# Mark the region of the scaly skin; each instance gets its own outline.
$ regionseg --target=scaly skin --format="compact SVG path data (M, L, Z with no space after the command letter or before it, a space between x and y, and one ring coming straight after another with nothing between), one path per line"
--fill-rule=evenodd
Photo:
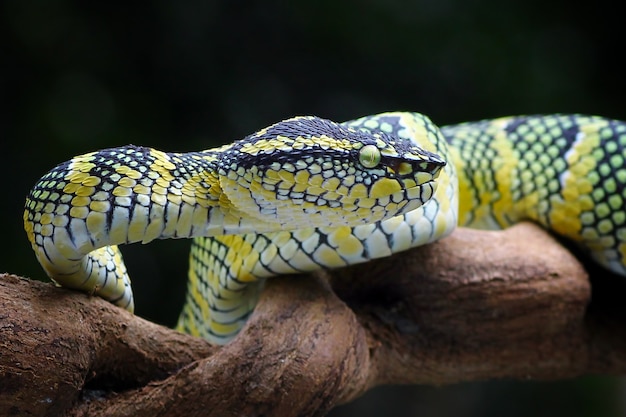
M620 121L580 115L552 115L543 116L511 117L446 127L441 129L452 146L452 161L459 171L460 207L460 224L469 227L493 229L506 227L523 220L531 220L576 244L602 266L620 275L626 275L626 124Z
M382 132L365 132L316 117L297 117L273 125L232 144L201 152L178 154L130 146L99 151L77 157L54 168L37 183L27 198L24 215L25 229L40 263L51 278L61 285L93 293L132 311L133 301L130 281L116 245L162 238L184 238L255 232L270 232L309 227L329 226L338 227L372 223L412 211L431 198L436 186L435 180L445 163L438 155ZM440 132L425 118L417 116L418 127L424 135L436 135ZM217 298L232 297L231 304L244 301L225 287L215 289ZM251 253L246 265L268 254ZM230 269L240 268L225 257ZM210 326L221 324L212 319L206 323Z
M126 271L116 245L159 238L193 237L187 298L177 329L223 344L236 335L255 306L264 279L273 275L339 267L364 262L437 240L451 232L457 224L481 228L502 228L527 218L572 241L603 266L616 273L626 275L626 214L624 207L626 176L626 123L581 115L511 117L438 128L418 113L386 113L339 124L315 118L296 118L268 127L230 146L189 154L169 154L145 148L124 147L84 155L59 166L43 177L28 197L24 216L26 231L40 261L51 278L67 286L93 292L132 310L132 295Z

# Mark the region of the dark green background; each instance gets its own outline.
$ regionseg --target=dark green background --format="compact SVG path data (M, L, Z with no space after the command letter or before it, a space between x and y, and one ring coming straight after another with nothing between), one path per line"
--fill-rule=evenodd
M0 257L0 269L36 278L45 278L31 252L22 228L21 212L24 196L37 179L56 163L94 149L132 143L173 151L197 150L236 139L280 119L301 113L341 120L387 110L412 110L426 113L438 124L521 113L581 112L626 119L624 69L624 16L607 0L578 4L569 1L385 0L246 3L241 1L157 1L118 6L110 2L16 1L0 2L0 76L3 198L0 205L4 242ZM626 414L624 380L605 377L592 377L560 383L498 382L460 385L446 388L396 387L377 389L351 405L337 409L332 415L463 416L616 416ZM183 297L188 241L169 241L123 248L135 286L138 313L159 322L172 325Z

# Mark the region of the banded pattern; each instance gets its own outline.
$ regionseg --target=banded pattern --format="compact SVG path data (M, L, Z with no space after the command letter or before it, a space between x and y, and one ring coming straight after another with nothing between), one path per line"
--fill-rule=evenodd
M626 275L626 124L620 121L580 115L554 115L550 116L511 117L441 128L454 150L454 164L459 168L460 206L460 225L490 229L506 227L523 219L533 220L547 229L574 242L600 264L618 274Z
M280 122L232 144L198 153L169 154L147 148L125 147L96 152L72 159L47 173L28 195L24 217L26 231L40 262L51 277L64 285L93 292L132 310L132 294L117 244L171 237L194 237L191 250L187 299L178 322L178 329L223 344L236 335L253 309L265 278L275 275L338 267L368 261L436 240L450 233L457 224L481 228L502 228L527 218L576 243L601 265L618 274L626 276L626 123L583 115L558 115L510 117L444 127L440 130L422 114L397 112L374 115L340 124L313 117L299 117Z
M237 334L256 304L259 292L262 287L262 279L277 275L312 271L322 268L335 268L364 262L434 241L450 233L457 223L457 189L454 165L447 164L437 180L438 186L432 198L423 206L393 218L358 226L303 228L263 234L254 233L197 238L192 244L187 298L177 326L179 330L219 343L225 343ZM388 113L374 117L367 117L345 123L346 126L368 132L384 132L401 141L417 144L420 148L443 155L448 153L447 144L437 128L421 115L413 113Z
M77 157L54 168L35 185L26 200L24 222L28 237L39 261L49 276L59 284L96 294L132 311L133 303L130 281L116 245L141 241L146 243L156 238L188 238L238 233L269 232L321 226L342 227L375 222L414 210L433 196L436 179L445 163L441 157L406 140L400 140L382 131L365 131L314 117L297 117L273 125L232 144L200 152L183 153L165 153L154 149L129 146L99 151ZM243 266L248 267L265 253L251 252ZM240 265L225 256L228 269L238 271ZM238 296L216 288L217 298Z
M172 238L189 237L207 229L208 207L219 201L200 166L214 163L215 159L211 153L170 156L155 150L130 146L125 148L108 149L83 155L61 164L46 174L31 192L27 200L24 216L26 231L40 262L50 277L68 287L94 290L101 296L131 311L134 307L129 279L120 254L114 243L149 242L157 238ZM161 222L150 221L156 218L163 218Z

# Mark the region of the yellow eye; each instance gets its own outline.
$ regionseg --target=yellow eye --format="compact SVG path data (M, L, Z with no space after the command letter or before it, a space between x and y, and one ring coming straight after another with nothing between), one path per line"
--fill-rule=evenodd
M367 145L360 149L359 154L359 162L366 168L373 168L377 166L380 162L381 158L381 154L379 149L375 145Z

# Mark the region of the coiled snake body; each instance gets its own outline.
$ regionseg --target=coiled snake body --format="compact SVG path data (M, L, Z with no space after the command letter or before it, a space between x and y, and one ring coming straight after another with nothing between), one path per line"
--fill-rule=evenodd
M73 158L45 174L27 196L24 215L25 230L38 259L49 276L59 284L93 293L132 311L133 302L128 275L116 245L165 238L192 238L187 299L180 316L178 329L223 344L236 335L254 307L264 279L273 275L333 268L367 261L431 242L449 234L457 224L481 228L502 228L527 218L572 241L602 266L620 275L626 275L626 214L624 207L626 176L626 123L592 116L568 115L510 117L438 128L422 114L397 112L369 116L340 124L314 117L298 117L279 122L230 145L201 152L171 153L131 146L102 150Z

